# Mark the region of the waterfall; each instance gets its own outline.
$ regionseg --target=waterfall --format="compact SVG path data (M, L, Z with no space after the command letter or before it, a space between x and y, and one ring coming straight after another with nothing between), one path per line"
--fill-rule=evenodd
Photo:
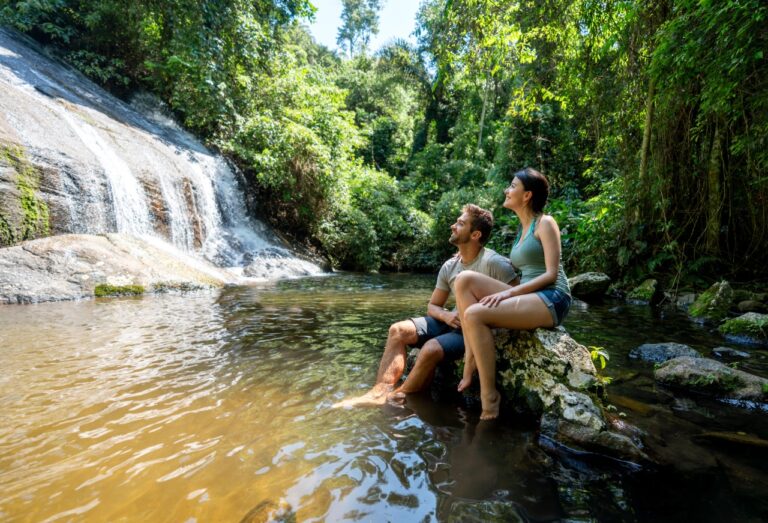
M30 40L0 28L0 137L22 145L28 158L49 179L42 184L47 188L43 195L57 221L53 229L59 232L90 233L120 232L165 241L186 252L204 257L222 267L241 267L247 276L270 279L320 273L320 267L296 257L265 225L248 215L236 175L223 158L210 151L177 124L157 100L148 95L138 95L128 104L112 96L70 68L43 55Z

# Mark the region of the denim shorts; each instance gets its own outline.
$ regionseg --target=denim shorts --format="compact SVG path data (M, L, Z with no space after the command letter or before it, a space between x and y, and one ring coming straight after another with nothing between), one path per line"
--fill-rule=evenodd
M464 356L464 342L463 335L460 329L455 329L443 322L428 316L426 317L411 318L416 327L418 336L418 340L415 346L420 348L429 340L434 339L438 342L443 350L444 357L444 361L452 361L460 359Z
M572 300L571 296L558 289L546 289L535 292L543 301L547 307L553 319L555 327L562 324L569 311Z

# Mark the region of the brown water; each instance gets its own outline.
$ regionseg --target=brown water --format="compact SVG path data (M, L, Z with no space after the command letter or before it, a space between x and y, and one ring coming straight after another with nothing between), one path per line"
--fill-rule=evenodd
M477 424L477 409L452 398L435 403L425 396L413 396L407 408L330 409L330 405L346 396L363 391L372 383L388 324L400 318L422 314L433 280L414 276L334 276L204 293L2 307L0 313L0 518L5 521L447 521L451 520L542 521L647 520L690 513L694 503L703 515L733 514L734 507L749 519L763 516L761 504L732 486L712 513L700 496L716 471L630 472L615 464L605 465L540 447L534 428L512 418L489 424ZM628 315L607 308L575 311L566 326L585 344L620 343L619 352L637 344L626 336L649 334L636 326L665 324L644 311L622 323L606 326L606 318ZM693 480L694 490L678 491L673 503L657 502L660 476L673 483L683 476ZM721 406L738 423L765 430L765 413L745 413ZM676 431L674 408L664 408L653 431ZM630 379L615 386L618 392L639 397L646 393ZM686 323L684 337L711 340L710 333ZM750 481L765 481L768 476L760 467ZM741 471L738 451L729 466ZM761 360L755 358L756 372L763 372Z

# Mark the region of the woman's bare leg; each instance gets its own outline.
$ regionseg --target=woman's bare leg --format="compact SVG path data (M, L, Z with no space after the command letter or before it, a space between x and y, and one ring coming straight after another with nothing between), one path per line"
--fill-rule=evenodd
M464 312L471 306L477 303L481 298L494 293L509 289L511 286L487 276L473 271L464 271L457 276L454 287L457 305L463 323ZM459 393L471 385L473 373L477 368L472 345L465 334L465 361L463 375L458 387Z
M542 327L551 327L554 323L547 307L541 298L535 294L527 294L505 300L495 307L490 307L477 303L468 307L462 317L462 324L465 340L465 344L472 347L474 359L480 379L482 409L481 420L495 419L498 415L500 396L495 385L495 342L491 328L505 328L519 330L526 330Z

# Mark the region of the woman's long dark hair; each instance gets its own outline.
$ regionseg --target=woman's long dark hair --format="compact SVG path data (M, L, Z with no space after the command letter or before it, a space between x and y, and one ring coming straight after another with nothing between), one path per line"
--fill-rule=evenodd
M526 191L532 191L532 196L531 203L533 212L537 214L542 212L548 198L549 186L547 179L543 174L532 168L527 167L513 174L513 178L518 178L522 183Z

